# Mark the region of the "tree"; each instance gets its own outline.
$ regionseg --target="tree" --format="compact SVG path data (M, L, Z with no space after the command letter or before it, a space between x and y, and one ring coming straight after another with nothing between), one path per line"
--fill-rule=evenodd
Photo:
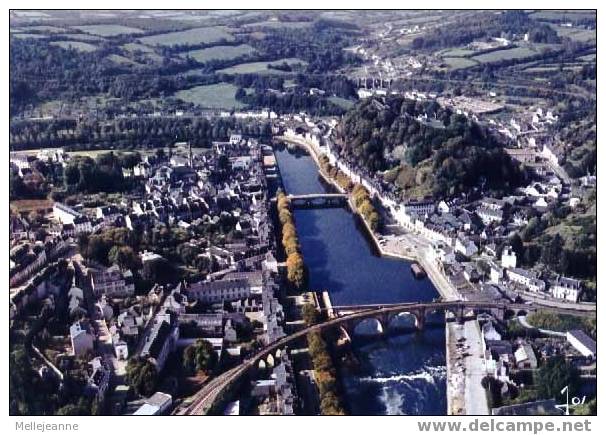
M380 218L377 212L371 212L368 218L368 222L370 227L373 231L376 231L379 227L380 222Z
M305 282L305 268L302 256L298 252L289 254L286 261L287 271L287 278L294 287L298 289L302 288Z
M579 405L572 409L574 415L597 415L597 402L595 398L583 404Z
M524 250L524 246L521 238L519 234L515 232L509 239L509 243L515 253L518 259L523 257Z
M292 238L296 238L297 234L296 229L292 221L287 221L284 225L283 223L282 231L283 239Z
M189 346L184 350L183 359L183 365L191 374L202 370L207 371L213 369L217 362L217 355L213 348L212 344L205 340L199 340Z
M177 278L173 266L165 258L159 258L144 262L142 270L142 276L145 280L162 285L166 284L173 281Z
M369 200L364 200L359 207L359 210L361 214L365 217L370 216L370 215L374 210L373 206Z
M283 226L285 224L293 221L292 213L286 208L284 208L279 210L279 219Z
M75 404L68 404L58 409L55 413L55 415L62 416L82 416L91 415L91 409L88 405L85 400L80 400Z
M575 394L579 386L579 375L577 369L566 361L563 356L557 356L549 359L544 364L539 370L536 376L536 381L538 393L541 398L548 399L560 397L560 391L568 385L570 394Z
M117 264L123 269L135 270L139 268L139 263L140 263L138 255L136 254L130 246L120 246L116 245L111 248L108 254L108 261L113 264Z
M323 395L321 400L320 407L322 415L345 415L343 410L340 402L336 394L332 391L328 391Z
M134 358L129 361L126 370L126 380L130 386L132 386L136 393L143 396L149 396L154 393L158 380L158 373L154 364L148 359Z
M544 244L541 253L541 262L549 266L557 266L560 260L561 251L563 250L564 242L562 238L559 234L555 234L548 242Z
M230 172L231 166L229 159L226 155L221 155L218 160L218 161L217 165L219 170L226 172Z
M303 319L308 326L310 326L318 322L319 318L319 313L315 306L312 304L308 303L302 306L302 315Z

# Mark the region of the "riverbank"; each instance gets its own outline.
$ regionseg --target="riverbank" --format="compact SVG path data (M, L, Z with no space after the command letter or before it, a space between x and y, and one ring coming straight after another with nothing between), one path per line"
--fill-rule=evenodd
M409 261L416 261L425 269L428 277L440 295L445 300L461 300L459 293L447 280L428 257L429 243L418 236L408 233L405 236L387 233L381 239L370 227L367 221L361 217L361 221L376 250L381 256ZM336 189L339 193L348 194L348 204L351 211L359 215L353 202L351 194L344 189L331 177L323 169L320 160L321 151L310 142L278 135L275 139L300 146L306 149L316 164L319 173L323 180Z
M483 367L483 357L480 351L465 357L465 361L457 363L457 350L456 343L461 339L479 344L480 336L474 333L473 328L460 328L448 322L445 328L447 340L446 351L447 355L446 366L448 372L446 389L447 413L455 415L470 414L469 409L478 409L483 413L488 413L487 407L481 404L487 399L481 385L481 377L474 376L467 379L465 373L479 373L477 367ZM418 262L426 271L429 280L444 300L461 300L460 295L439 269L431 254L431 243L422 237L406 230L396 223L388 213L383 211L384 229L381 234L374 233L364 218L359 219L365 229L368 241L374 246L376 252L382 257ZM311 157L322 179L340 193L348 193L333 179L323 171L320 157L323 153L312 144L305 141L288 138L280 137L279 140L304 148ZM352 200L352 195L348 195L348 204L352 212L357 213ZM480 405L472 405L474 401L479 401ZM465 364L465 370L461 370L461 364Z
M307 397L316 403L310 408L317 408L322 415L345 415L337 369L335 365L336 351L332 344L333 340L328 340L319 332L313 332L306 335L307 347L307 354L313 369L298 373L300 380L307 379L306 383L300 382L300 385L306 385L308 394L315 397ZM287 279L292 289L300 292L308 283L308 272L302 254L293 211L290 201L284 191L278 190L276 197L276 213L279 224L282 245L286 259ZM317 321L316 316L307 317L305 308L311 305L308 303L299 305L300 315L304 324L310 325ZM317 294L313 293L315 302L310 306L317 310L318 306Z
M480 329L477 320L468 320L461 324L456 322L446 322L446 331L447 381L447 399L448 415L489 415L490 411L485 391L481 383L482 379L485 375L485 364Z

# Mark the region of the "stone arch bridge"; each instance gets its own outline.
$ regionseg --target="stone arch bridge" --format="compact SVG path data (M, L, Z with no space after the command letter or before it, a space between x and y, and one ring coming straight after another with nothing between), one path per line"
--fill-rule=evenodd
M455 301L442 301L440 302L409 303L374 305L340 306L332 307L332 317L325 321L302 329L278 340L261 349L238 365L224 372L210 381L197 393L188 399L176 410L174 414L187 415L204 415L210 411L218 398L233 385L242 376L272 355L272 359L279 358L280 353L285 351L290 344L312 332L343 326L346 330L353 331L360 322L369 319L374 319L387 326L392 318L406 312L414 317L416 329L423 330L426 316L435 311L450 312L456 320L461 321L467 317L476 315L482 312L489 312L498 318L503 318L507 310L516 313L534 311L539 308L530 305L483 302ZM545 306L541 309L550 309ZM566 310L569 314L572 310Z
M347 205L348 197L346 194L336 193L314 193L312 194L304 194L296 195L290 194L286 196L290 201L291 206L296 209L315 208L338 208ZM272 202L276 200L276 198L272 198Z

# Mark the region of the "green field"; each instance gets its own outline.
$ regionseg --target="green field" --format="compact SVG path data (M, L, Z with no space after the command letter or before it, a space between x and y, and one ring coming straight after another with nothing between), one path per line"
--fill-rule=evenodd
M474 50L459 48L453 48L455 49L450 49L440 52L439 55L443 57L464 57L473 55L475 52Z
M11 33L11 35L9 36L19 39L43 39L47 38L47 35L37 34L17 33Z
M461 57L444 57L442 60L448 67L450 70L454 70L472 67L479 64L473 60L467 58Z
M157 45L164 46L186 45L203 44L212 44L221 41L232 42L235 38L230 33L226 31L224 27L205 27L203 28L196 28L184 31L173 32L156 35L140 38L140 42L153 46Z
M99 36L81 33L65 33L58 35L58 36L63 38L77 40L85 41L90 42L90 41L94 42L103 41L105 39Z
M300 64L307 65L307 62L297 58L287 58L266 62L253 62L240 64L216 71L219 73L232 74L248 74L252 73L263 74L285 74L284 71L273 69L269 69L267 65L278 65L284 62L288 63L290 65Z
M592 40L596 40L597 34L596 30L590 30L578 28L570 27L564 27L553 25L552 24L552 28L556 31L559 36L569 38L574 41L585 42Z
M328 98L329 101L341 107L346 110L347 110L354 106L355 102L356 101L346 99L341 97L333 96L332 96Z
M22 28L26 31L34 31L44 33L61 33L65 32L65 29L59 27L53 26L38 25L36 26L29 26Z
M67 50L72 48L78 51L85 52L91 52L97 50L96 46L84 42L74 41L53 41L49 44L63 48Z
M504 50L500 50L474 56L471 59L475 60L481 63L488 63L499 62L505 60L515 60L522 59L534 56L538 54L538 53L528 48L524 47L515 47L513 48Z
M226 83L218 83L218 84L199 86L177 92L174 96L183 101L193 103L205 108L218 109L224 109L228 110L234 108L242 108L246 106L235 99L235 94L238 88L232 84Z
M259 22L249 23L241 27L248 28L290 28L295 29L308 27L312 25L314 21L298 21L286 22L271 20Z
M233 46L215 46L203 49L190 51L183 54L183 56L188 55L199 62L206 62L214 60L229 60L236 59L245 55L249 55L255 52L254 48L246 44Z
M524 69L524 72L533 73L552 72L556 72L560 70L561 69L564 71L578 71L582 69L582 67L580 66L545 66L541 67L532 67Z
M81 31L95 35L104 37L108 37L120 35L137 34L143 33L143 30L136 28L119 25L103 24L101 25L96 25L74 26L73 28L77 29Z
M50 17L50 15L46 13L39 11L32 11L24 10L20 11L16 10L18 11L13 11L14 15L19 17L36 18L46 18Z
M127 43L122 46L123 49L129 52L133 52L140 51L146 53L154 53L154 51L152 48L142 44L134 43Z

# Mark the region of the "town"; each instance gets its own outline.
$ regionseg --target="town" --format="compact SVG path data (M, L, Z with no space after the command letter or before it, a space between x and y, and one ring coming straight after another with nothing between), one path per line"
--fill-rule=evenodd
M422 334L436 328L443 332L445 415L560 415L560 382L570 382L575 394L588 398L574 413L596 414L596 172L582 172L578 149L570 145L569 109L542 100L505 102L500 91L433 89L414 79L414 71L444 67L444 59L412 56L391 61L376 40L394 41L430 32L435 23L397 31L390 23L346 51L359 55L362 63L346 71L355 101L341 114L310 110L285 110L276 103L288 91L272 91L261 107L244 91L250 107L230 110L173 104L103 117L84 111L71 120L23 109L14 120L10 157L10 315L11 415L346 415L350 408L343 376L361 365L356 343L396 334ZM335 302L335 288L315 288L309 237L301 224L302 212L344 209L375 256L406 265L406 284L422 282L436 292L393 302ZM464 60L508 49L513 44L535 50L528 32L468 43ZM289 187L285 156L309 164L323 191L293 192ZM112 146L77 147L78 134L105 140L115 135ZM38 126L53 123L54 133L27 133L19 123ZM326 92L320 82L309 85L308 98L324 98ZM259 82L243 87L259 93ZM268 69L292 68L286 61ZM410 77L410 83L393 85L401 77ZM140 134L141 144L126 144ZM371 328L362 332L358 318ZM474 142L489 144L479 152ZM114 122L122 127L110 134Z

